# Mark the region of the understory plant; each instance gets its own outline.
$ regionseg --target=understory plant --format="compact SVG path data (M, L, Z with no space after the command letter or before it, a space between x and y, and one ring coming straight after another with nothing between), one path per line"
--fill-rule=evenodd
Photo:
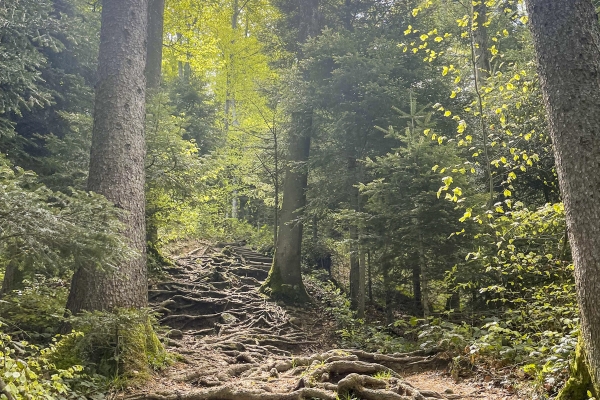
M169 364L172 357L166 352L155 331L157 324L154 314L148 309L131 309L119 308L109 312L85 312L68 320L73 328L72 333L57 338L56 343L49 355L50 359L60 366L75 362L82 365L91 373L101 375L113 380L113 385L119 385L125 382L139 382L148 378L152 371L160 369Z
M52 360L51 354L56 351L55 343L44 349L24 341L17 341L10 336L2 332L7 326L0 323L0 371L0 399L5 400L45 399L62 400L100 400L106 397L101 393L105 388L97 377L86 374L82 365L63 360L63 365L57 366Z

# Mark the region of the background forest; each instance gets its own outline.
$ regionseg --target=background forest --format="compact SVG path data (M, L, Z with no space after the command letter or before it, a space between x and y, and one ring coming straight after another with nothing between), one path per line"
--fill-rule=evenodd
M531 398L554 397L568 378L580 331L570 248L528 20L524 5L515 0L496 1L328 0L303 2L280 0L165 0L164 15L159 81L148 85L146 107L145 212L148 268L152 276L160 275L184 242L242 242L261 252L288 266L297 263L307 281L322 286L344 346L388 353L415 349L443 349L454 357L452 372L457 376L479 368L530 388ZM108 338L117 329L139 319L141 313L119 308L115 313L94 312L75 317L64 312L72 274L82 265L110 271L134 253L120 234L122 212L102 196L87 191L102 2L86 0L11 0L0 2L0 275L3 279L0 301L1 398L18 399L23 390L35 398L101 398L106 387L133 378L105 359L119 356ZM152 334L143 346L157 368L170 359ZM263 289L276 298L289 289L273 272ZM284 300L302 300L306 293L301 282ZM288 241L289 255L278 243Z

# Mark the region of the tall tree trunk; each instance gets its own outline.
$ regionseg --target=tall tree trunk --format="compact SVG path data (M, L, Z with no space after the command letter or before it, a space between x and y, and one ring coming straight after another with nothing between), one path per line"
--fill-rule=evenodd
M138 252L137 256L119 266L117 271L101 271L91 266L81 265L73 277L67 307L73 314L85 310L109 310L115 307L143 307L147 305L146 248L144 178L145 143L144 138L145 99L146 80L144 75L146 56L147 0L103 0L98 71L88 189L103 195L124 211L122 219L125 225L124 234L132 248Z
M369 249L367 252L367 258L368 278L368 293L369 301L372 305L373 304L373 300L372 281L372 269L371 256L371 252Z
M148 0L148 22L146 72L147 89L153 89L158 88L161 82L162 62L163 37L164 31L164 14L165 0Z
M475 45L475 50L476 78L481 86L486 78L489 77L491 70L490 53L488 49L488 36L486 24L487 18L486 16L487 12L486 0L480 0L472 3L472 10L474 21L473 38Z
M280 182L279 175L280 174L279 167L279 154L278 131L274 122L272 130L273 140L273 147L274 171L272 180L274 187L274 211L273 234L273 246L275 247L277 243L278 236L279 208L279 192L280 188L279 183Z
M285 168L285 178L283 184L284 197L280 215L280 224L275 255L270 273L261 290L271 296L293 302L303 302L309 299L303 284L301 273L301 248L303 225L301 219L306 202L307 172L307 164L309 153L312 124L312 112L304 113L297 112L292 115L292 133L289 139L289 161Z
M351 308L358 311L360 294L360 273L359 250L359 234L357 224L352 223L349 228L349 233L351 246L350 253L350 270L349 274L350 290L350 298ZM351 207L354 211L358 212L359 206L359 195L358 190L355 186L358 180L357 161L355 157L348 157L347 161L348 181L347 183L349 192Z
M600 174L598 170L600 163L600 59L600 31L595 8L589 0L526 0L538 63L538 69L556 161L556 168L566 213L566 219L575 269L576 287L581 317L581 331L592 380L596 389L600 388L600 275L598 271L600 267Z
M365 316L366 289L365 291L366 283L366 261L365 254L363 246L359 244L359 281L358 292L359 290L358 300L357 317L364 320Z
M383 283L385 295L385 307L386 323L390 324L394 322L393 314L394 304L394 292L393 285L391 281L390 273L392 268L390 261L384 258L382 261L382 267Z
M359 300L360 270L358 248L354 243L358 242L358 228L354 225L349 226L349 235L351 244L350 255L349 287L350 301L351 310L358 310Z
M288 164L285 170L285 176L283 184L283 202L279 219L279 229L274 260L268 278L260 289L265 293L293 301L305 301L309 299L302 281L301 268L302 223L301 221L306 203L306 190L308 179L308 170L307 165L310 149L310 144L313 126L313 110L299 103L298 109L291 116L291 125L288 152ZM293 0L303 15L299 20L297 43L302 44L306 42L308 38L317 34L320 28L319 19L319 6L320 0ZM302 51L298 50L297 58L302 59Z
M419 257L418 262L420 266L421 278L421 287L422 305L423 315L426 319L430 314L429 303L429 279L425 256L424 252L423 241L423 237L421 233L419 233Z
M421 272L421 267L419 262L415 260L412 271L413 294L414 298L415 312L420 315L422 315L424 309L422 299L422 295Z

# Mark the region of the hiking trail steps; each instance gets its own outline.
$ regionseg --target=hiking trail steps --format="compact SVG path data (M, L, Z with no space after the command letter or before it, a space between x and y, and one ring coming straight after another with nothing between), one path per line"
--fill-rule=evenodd
M119 394L117 398L131 400L284 400L317 399L414 400L484 398L477 395L461 395L416 389L401 377L405 372L446 367L449 360L441 354L427 354L420 352L397 354L376 354L354 349L335 349L335 325L317 302L304 308L279 305L258 292L260 285L267 278L272 262L270 258L242 246L232 244L219 246L204 245L174 260L174 265L166 268L164 280L151 283L149 290L150 306L160 314L159 322L169 329L166 335L166 345L181 356L181 360L158 374L146 387Z

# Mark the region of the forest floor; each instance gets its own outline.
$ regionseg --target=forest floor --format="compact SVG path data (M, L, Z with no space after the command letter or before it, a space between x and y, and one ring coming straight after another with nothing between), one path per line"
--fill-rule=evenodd
M419 352L383 355L354 349L338 349L336 343L336 325L319 302L305 308L284 306L271 301L257 291L268 275L271 259L244 247L230 246L222 248L204 244L174 258L175 265L167 269L164 278L151 284L149 295L150 303L162 316L160 323L168 329L166 341L170 351L179 354L179 361L158 374L142 388L132 388L118 394L116 398L131 400L253 400L319 399L328 400L345 399L386 400L468 399L514 400L520 397L494 385L465 380L455 383L446 372L449 361L445 353L427 354ZM317 289L308 286L309 293Z

